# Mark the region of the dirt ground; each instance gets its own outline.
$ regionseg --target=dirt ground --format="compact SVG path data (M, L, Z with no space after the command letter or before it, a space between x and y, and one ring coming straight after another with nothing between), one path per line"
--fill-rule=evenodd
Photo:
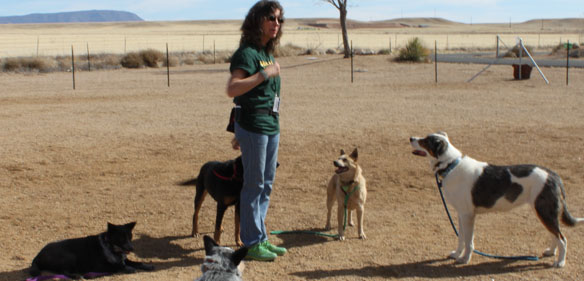
M493 66L471 83L464 82L485 67L481 65L440 64L437 85L432 64L401 64L390 62L387 56L356 57L354 83L350 83L350 62L335 55L315 58L301 57L282 58L282 100L280 162L267 221L269 230L322 230L326 220L325 185L334 170L332 163L341 149L359 148L361 165L368 183L368 199L365 209L365 240L359 240L355 228L350 228L344 243L327 237L303 234L271 235L272 243L288 247L289 253L273 262L246 262L244 280L372 280L393 279L416 280L432 279L487 280L582 280L584 269L584 227L562 228L569 242L566 268L551 268L554 258L544 258L539 261L505 261L474 255L470 265L455 265L445 256L456 247L456 238L448 222L427 160L411 154L408 138L443 130L464 154L496 164L536 163L553 169L563 177L571 214L584 217L584 152L584 69L571 69L569 86L565 85L565 69L544 68L549 85L535 72L530 80L513 81L511 66ZM164 69L81 72L76 74L76 90L72 90L71 73L31 74L0 74L0 228L0 280L25 280L27 268L40 249L50 241L96 234L105 230L107 222L120 223L136 221L134 258L157 266L155 271L105 277L99 280L193 280L201 275L200 267L204 254L202 239L190 237L194 189L175 185L180 181L194 176L204 161L233 159L239 154L230 147L231 134L225 131L231 102L224 93L228 64L172 68L169 88ZM541 255L547 244L547 232L527 205L507 213L485 214L477 218L475 249L498 255ZM212 234L216 204L208 197L202 209L200 230ZM233 207L225 216L222 244L233 247Z

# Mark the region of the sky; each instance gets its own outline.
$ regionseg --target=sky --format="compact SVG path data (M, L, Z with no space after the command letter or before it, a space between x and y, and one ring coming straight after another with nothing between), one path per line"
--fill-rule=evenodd
M399 1L381 0L346 0L348 4L348 19L366 21L385 20L406 17L438 17L453 21L465 23L497 23L520 22L536 19L571 18L584 18L584 0L465 0L403 0ZM257 0L96 0L0 0L0 16L15 16L36 13L50 13L86 10L117 10L131 12L148 21L158 21L243 19L250 8ZM280 0L287 18L339 18L339 12L334 6L322 0Z

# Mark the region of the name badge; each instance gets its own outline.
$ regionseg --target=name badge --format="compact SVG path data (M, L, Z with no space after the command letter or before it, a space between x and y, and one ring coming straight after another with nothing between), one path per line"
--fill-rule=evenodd
M280 99L277 95L274 100L274 103L272 111L276 113L279 112L280 103Z

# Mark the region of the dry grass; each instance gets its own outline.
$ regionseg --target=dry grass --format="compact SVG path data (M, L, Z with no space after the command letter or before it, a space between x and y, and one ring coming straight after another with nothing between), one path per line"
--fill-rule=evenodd
M167 43L171 52L201 52L213 50L236 50L239 41L241 21L229 21L150 22L132 23L84 23L27 25L0 25L0 57L55 56L69 55L73 46L76 53L85 52L88 46L92 53L108 53L121 55L131 52L137 52L149 48L164 52ZM496 44L496 36L500 35L506 44L512 46L518 36L522 37L525 43L540 48L547 48L555 46L560 42L583 42L584 20L576 19L571 21L553 20L546 21L542 31L541 22L509 25L510 24L461 24L420 18L402 20L408 27L398 27L394 24L355 24L349 31L350 39L354 44L354 48L379 50L388 48L391 43L393 49L404 47L412 37L417 37L430 46L437 40L439 50L458 49L494 49ZM323 24L330 27L332 23L338 23L338 19L289 19L285 25L281 45L292 44L306 49L335 50L342 46L341 36L338 28L312 28L311 24ZM428 28L417 28L421 25L428 25Z

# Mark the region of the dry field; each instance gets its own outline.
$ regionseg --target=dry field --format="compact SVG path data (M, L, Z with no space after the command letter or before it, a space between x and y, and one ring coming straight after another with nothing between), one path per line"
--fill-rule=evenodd
M167 43L170 52L195 52L219 50L235 50L239 41L241 20L229 21L197 21L106 23L33 24L0 24L0 57L37 56L70 56L72 46L76 55L108 53L119 54L151 48L165 52ZM349 22L348 34L355 48L362 48L375 50L404 47L407 42L414 37L418 37L429 47L433 48L435 42L440 50L459 50L494 49L496 45L496 36L500 35L504 44L512 48L516 43L516 37L521 36L526 44L538 48L549 48L566 41L583 43L584 39L584 19L540 20L508 24L466 24L447 21L439 19L415 18L413 19L401 19L379 22ZM342 47L342 39L337 19L290 19L285 23L282 44L293 44L302 48L327 50Z
M326 223L325 184L334 171L332 163L340 149L358 148L369 191L365 215L366 240L358 240L355 228L348 229L348 241L340 242L329 238L304 234L272 235L270 240L289 249L289 253L273 262L246 262L244 280L382 280L386 279L505 280L582 280L584 276L584 226L563 229L569 241L567 265L564 269L551 268L552 257L533 262L495 260L475 255L470 265L455 265L445 258L457 243L442 206L427 160L412 155L408 137L443 130L448 132L454 144L472 157L497 164L532 163L552 168L564 178L570 210L575 216L584 216L584 152L584 69L571 70L571 85L565 86L565 69L543 69L551 84L547 85L534 73L531 80L513 81L511 66L494 66L471 83L464 82L484 67L479 65L440 64L439 84L435 84L433 64L396 64L386 56L356 57L355 83L350 83L349 61L333 55L315 58L293 57L280 59L283 80L282 131L278 173L267 220L269 230L321 230ZM31 74L0 74L0 156L0 249L0 280L24 280L32 258L47 242L99 233L105 229L106 222L121 223L136 221L134 258L156 265L154 272L104 277L99 280L192 280L199 276L204 252L201 238L190 238L194 189L175 185L179 181L192 177L205 161L234 159L239 153L230 148L231 133L224 131L231 103L224 93L228 64L181 67L172 70L170 89L166 85L166 73L160 69L125 70L82 72L77 74L77 90L71 90L71 73ZM481 215L477 220L475 245L478 250L499 255L540 255L547 244L547 232L526 205L509 213ZM201 231L212 234L216 205L207 197L201 215ZM223 245L233 246L233 212L230 208L224 221Z

